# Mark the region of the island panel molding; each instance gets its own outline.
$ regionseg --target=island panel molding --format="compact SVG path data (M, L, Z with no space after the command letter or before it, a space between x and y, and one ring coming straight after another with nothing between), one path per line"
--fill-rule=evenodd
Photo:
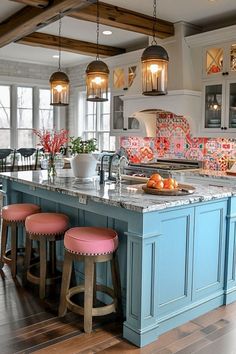
M27 6L23 8L8 18L1 22L0 27L0 48L12 42L16 41L25 36L59 19L59 13L61 18L67 14L75 9L80 9L84 7L88 6L97 0L54 0L53 3L44 9L40 9L35 7Z
M72 225L112 227L119 233L119 248L118 252L121 276L123 305L126 312L126 320L123 325L123 333L125 338L138 346L143 346L157 339L159 335L221 305L236 301L235 269L236 249L235 245L236 199L236 192L234 188L222 188L196 185L196 196L185 196L177 197L145 195L139 185L132 186L132 192L128 186L106 185L101 188L99 181L87 184L76 181L68 170L62 170L57 178L53 181L47 179L47 171L34 171L5 173L1 174L3 181L3 190L7 197L7 203L28 202L38 203L43 211L59 211L68 215ZM106 270L101 266L98 270L98 277L106 286L110 285ZM81 280L84 276L82 268L77 264L76 271ZM63 243L61 243L59 257L63 262ZM206 257L209 261L209 273L202 270L206 267ZM79 203L81 195L86 198L86 203ZM201 252L206 248L207 252Z

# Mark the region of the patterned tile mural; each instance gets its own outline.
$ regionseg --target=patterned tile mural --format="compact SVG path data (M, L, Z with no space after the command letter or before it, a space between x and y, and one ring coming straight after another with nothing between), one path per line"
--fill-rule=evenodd
M121 137L121 146L125 148L131 161L136 163L143 162L148 162L157 158L172 158L200 160L204 162L204 168L223 171L227 169L228 159L232 158L236 159L236 139L193 137L190 132L190 127L188 121L183 117L177 116L171 113L163 112L157 114L156 138L126 137Z

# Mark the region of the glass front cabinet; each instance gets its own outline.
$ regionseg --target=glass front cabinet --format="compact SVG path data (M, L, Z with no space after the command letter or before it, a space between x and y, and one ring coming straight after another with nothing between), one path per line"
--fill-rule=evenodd
M118 66L111 69L111 135L123 135L127 134L138 133L140 129L139 123L137 119L132 117L124 117L123 111L124 103L122 99L124 94L132 85L136 76L137 70L137 65L128 65L124 66Z
M232 80L225 80L224 82L220 81L209 82L205 82L203 91L204 93L203 118L203 130L212 133L232 133L236 134L236 81Z
M222 45L217 45L205 48L203 59L203 77L204 81L203 86L203 110L202 129L205 134L208 133L212 134L213 132L217 137L217 133L224 133L230 136L235 136L236 130L236 40L235 42Z

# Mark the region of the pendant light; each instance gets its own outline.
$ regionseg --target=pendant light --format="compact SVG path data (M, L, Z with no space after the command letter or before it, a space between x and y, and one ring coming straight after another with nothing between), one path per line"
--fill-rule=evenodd
M99 43L99 0L97 0L97 28L96 32L97 36L97 51L96 60L89 63L86 69L86 83L87 97L87 101L97 102L101 102L108 101L108 89L109 75L109 71L108 67L104 62L99 59L98 47Z
M69 103L69 79L67 75L63 72L61 70L61 15L59 15L59 37L58 35L59 41L59 60L58 71L53 73L50 78L50 86L51 100L50 104L54 106L67 106Z
M141 58L142 66L142 91L143 95L152 96L164 95L167 94L167 72L169 59L168 54L165 49L157 44L156 37L156 26L157 22L156 13L156 0L154 0L153 5L153 37L151 45L146 48L143 53Z

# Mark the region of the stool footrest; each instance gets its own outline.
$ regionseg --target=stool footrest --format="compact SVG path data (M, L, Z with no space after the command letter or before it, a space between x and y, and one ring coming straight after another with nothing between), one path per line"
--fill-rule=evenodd
M40 283L40 276L39 274L40 270L39 263L36 263L31 265L27 271L27 280L35 284L39 285ZM62 275L60 271L56 270L55 275L49 274L47 274L46 279L46 285L50 285L55 283L56 281L56 280L60 279ZM48 264L47 269L49 269L49 265Z
M77 294L82 293L83 293L85 289L84 285L80 285L72 288L68 290L66 297L67 308L72 311L80 315L84 315L84 307L78 305L74 303L71 299L71 297ZM93 306L92 311L92 316L100 316L109 314L116 311L116 305L114 301L112 303L107 305L95 308ZM113 289L103 285L96 285L96 290L104 293L108 295L113 298L114 297L114 293Z

